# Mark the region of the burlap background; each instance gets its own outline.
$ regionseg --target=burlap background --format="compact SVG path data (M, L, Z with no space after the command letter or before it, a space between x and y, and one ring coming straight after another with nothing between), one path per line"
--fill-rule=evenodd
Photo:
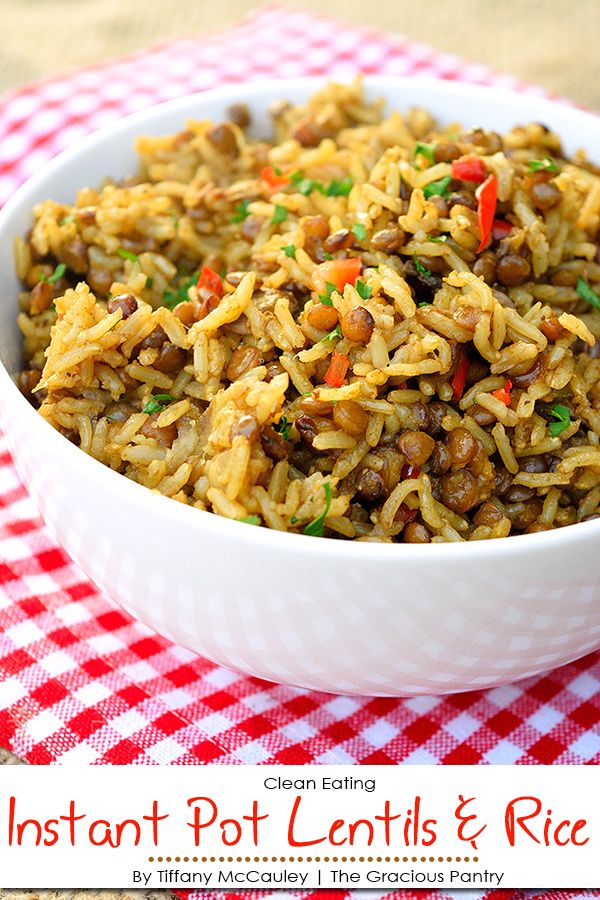
M600 33L600 3L596 0L451 0L423 2L409 0L300 0L296 4L379 28L402 33L409 37L457 54L473 62L483 62L600 110L600 54L598 48ZM0 90L64 69L135 50L169 38L200 34L225 28L260 5L252 0L169 0L0 0Z
M573 99L591 108L600 109L600 0L514 0L457 0L425 3L412 0L303 0L300 5L366 25L396 32L472 61L486 64ZM0 91L66 69L131 52L167 39L213 32L227 27L260 5L249 0L169 0L0 0ZM159 900L169 900L168 892L8 892L0 890L0 900ZM0 749L0 765L19 761Z

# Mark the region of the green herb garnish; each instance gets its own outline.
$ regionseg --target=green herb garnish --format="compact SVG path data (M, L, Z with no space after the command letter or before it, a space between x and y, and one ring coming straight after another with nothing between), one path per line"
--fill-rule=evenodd
M329 261L333 259L333 255L330 253L326 251L324 251L323 254L325 258L325 259Z
M325 193L325 187L320 183L311 179L303 178L297 184L298 191L305 196L307 196L315 190L317 190L322 193Z
M544 171L555 173L559 171L558 165L549 156L542 160L531 160L527 163L528 167L531 172Z
M146 404L143 409L144 413L149 415L158 412L175 400L175 397L169 394L158 394L153 396Z
M244 200L235 205L233 216L232 214L231 219L231 223L238 223L244 221L250 214L248 208L250 200Z
M446 242L447 240L447 235L439 235L435 236L429 235L427 239L428 239L428 241L437 243L440 242Z
M423 189L424 197L427 199L435 195L445 197L449 196L448 186L452 180L452 176L448 175L440 180L428 183Z
M413 261L416 269L419 274L425 277L431 276L432 274L428 268L422 264L416 255L413 256Z
M427 159L431 164L435 164L435 157L434 152L435 148L434 145L421 142L416 142L415 147L413 154L413 158L415 158L419 155L421 155Z
M431 302L427 301L422 301L418 303L418 307L420 308L429 306L430 304L431 306Z
M146 279L146 283L145 287L148 289L152 289L152 288L154 284L154 280L151 276L147 276Z
M339 325L329 333L323 338L323 341L332 341L338 338L342 338L342 333L341 326Z
M327 306L334 306L331 298L332 292L337 292L337 287L330 282L326 282L325 287L325 293L318 296L321 303Z
M371 287L361 280L357 279L355 286L356 290L360 297L364 300L368 300L372 295L372 291Z
M64 225L71 223L75 221L75 213L69 213L71 214L66 215L59 221L59 225L63 226Z
M325 496L325 505L323 511L304 528L304 534L312 536L323 536L324 532L324 523L331 505L332 495L331 485L326 481L323 485Z
M552 437L556 437L562 433L570 424L571 420L570 410L566 407L557 403L551 408L550 413L557 421L549 422L548 427Z
M600 297L590 286L581 275L577 280L576 289L577 293L586 301L600 311Z
M289 430L292 424L285 415L282 415L278 423L273 424L274 431L278 432L287 442L289 439Z
M63 263L59 263L56 267L54 271L50 276L39 279L48 283L53 284L57 282L65 273L68 267Z
M118 418L116 416L112 415L107 415L106 418L107 421L111 423L117 422L118 420Z
M358 223L353 225L352 230L353 233L358 240L365 241L367 238L366 227L362 224Z
M258 515L248 515L250 516L241 517L236 520L239 522L255 525L260 525L260 519Z
M124 259L134 262L138 262L138 256L134 253L124 248L120 248L117 250L117 254Z
M285 221L288 214L288 210L284 207L279 205L275 205L273 216L271 220L272 224L279 224Z
M296 253L296 249L295 245L291 244L286 246L282 248L286 256L295 259Z
M198 272L179 285L176 291L168 290L168 289L163 292L163 305L172 310L181 303L189 300L188 292L189 288L197 282L198 276Z
M334 197L337 196L347 196L350 192L354 184L353 179L349 176L347 176L340 181L336 180L332 181L325 191L326 195Z

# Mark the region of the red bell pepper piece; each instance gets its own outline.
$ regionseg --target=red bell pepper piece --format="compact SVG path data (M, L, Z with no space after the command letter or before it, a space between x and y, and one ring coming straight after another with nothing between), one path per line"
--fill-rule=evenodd
M407 524L415 519L418 513L418 509L413 509L403 502L399 507L394 517L395 521Z
M478 221L481 241L476 253L480 253L487 245L490 237L496 209L497 201L498 179L493 173L477 188L476 196L478 203Z
M317 288L320 292L324 291L326 282L334 284L338 292L342 293L346 283L354 285L361 272L362 266L361 258L357 258L340 259L332 260L321 264L315 269L314 276Z
M290 181L289 176L285 174L280 170L280 172L276 171L275 167L271 166L266 166L261 169L260 176L270 187L274 189L286 186Z
M224 289L222 281L219 275L207 265L204 265L201 270L198 282L198 289L207 291L217 295L220 299L224 293Z
M465 353L461 351L461 353L455 374L451 382L451 385L453 392L454 401L459 402L463 394L469 369L469 360Z
M419 477L421 473L420 469L417 467L409 464L405 464L402 468L401 473L401 477L404 479L415 479Z
M488 174L484 162L480 157L474 156L470 156L453 161L451 166L453 178L465 181L473 182L478 184L486 180Z
M492 236L493 240L498 241L508 236L514 227L510 222L502 219L494 218L492 226Z
M511 394L512 384L511 380L507 378L505 384L504 388L497 389L491 392L492 396L493 396L508 407L510 406L511 402Z
M324 380L329 386L338 388L343 385L349 366L349 359L347 355L334 351L327 371L325 375Z

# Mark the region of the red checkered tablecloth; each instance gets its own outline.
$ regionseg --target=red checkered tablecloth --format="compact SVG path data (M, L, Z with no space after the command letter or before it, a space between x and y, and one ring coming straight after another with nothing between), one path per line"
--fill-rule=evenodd
M356 764L377 763L596 763L600 761L600 658L597 653L545 676L485 692L400 700L334 696L274 685L243 676L193 655L142 626L100 594L48 535L16 473L0 435L0 742L33 763L320 763ZM0 101L0 202L49 158L91 130L150 104L227 82L307 74L342 77L358 71L405 75L415 73L501 85L538 94L539 90L403 39L349 26L299 10L266 7L226 33L170 43L130 57L22 88Z

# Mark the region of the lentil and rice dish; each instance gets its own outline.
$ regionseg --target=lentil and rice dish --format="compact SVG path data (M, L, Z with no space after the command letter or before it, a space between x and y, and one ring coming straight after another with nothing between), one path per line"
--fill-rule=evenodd
M519 125L506 134L437 124L423 108L383 115L383 103L367 103L359 83L326 86L301 107L283 101L271 107L274 135L270 142L249 137L250 113L244 105L232 106L227 122L191 121L179 134L137 140L141 171L133 178L79 190L74 207L48 200L35 207L32 230L16 247L25 366L19 384L44 418L87 453L136 482L176 500L233 519L287 531L357 540L418 543L485 539L546 530L597 517L600 503L600 255L600 171L580 153L565 159L559 138L541 124Z

